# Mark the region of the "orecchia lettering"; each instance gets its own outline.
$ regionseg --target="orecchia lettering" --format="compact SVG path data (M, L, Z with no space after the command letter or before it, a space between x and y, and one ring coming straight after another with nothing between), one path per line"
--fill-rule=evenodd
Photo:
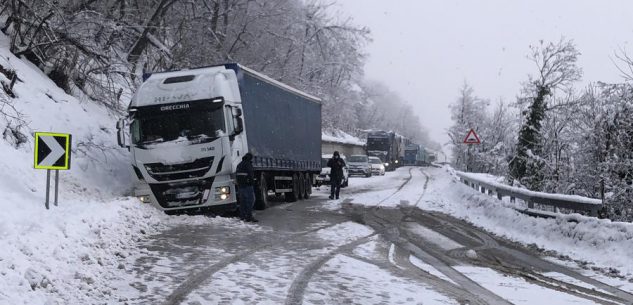
M159 109L162 111L169 111L176 110L189 109L191 105L187 104L179 104L177 105L173 105L163 106Z

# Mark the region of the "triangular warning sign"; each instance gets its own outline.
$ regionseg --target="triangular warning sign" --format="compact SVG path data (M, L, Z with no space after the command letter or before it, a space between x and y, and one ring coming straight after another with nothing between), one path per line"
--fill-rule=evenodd
M479 144L481 143L479 138L474 129L470 129L469 133L468 133L463 142L466 144Z

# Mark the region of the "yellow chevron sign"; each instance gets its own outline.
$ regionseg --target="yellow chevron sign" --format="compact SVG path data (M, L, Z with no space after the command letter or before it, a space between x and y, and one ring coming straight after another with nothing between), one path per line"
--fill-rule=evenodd
M70 169L71 153L71 135L69 134L45 132L35 132L34 165L35 169L64 170Z

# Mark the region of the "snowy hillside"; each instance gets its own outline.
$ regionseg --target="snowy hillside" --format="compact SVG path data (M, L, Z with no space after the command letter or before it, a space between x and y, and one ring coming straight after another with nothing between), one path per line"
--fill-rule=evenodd
M123 198L130 180L126 151L116 147L115 126L115 114L89 100L80 101L64 92L34 66L13 56L8 50L6 36L0 36L0 65L5 69L15 70L18 78L13 89L16 97L12 99L2 92L2 105L6 112L10 102L29 125L23 129L27 142L15 147L6 131L0 143L0 208L0 242L2 246L0 253L0 304L66 304L97 298L107 301L113 295L107 279L117 270L119 258L130 254L129 245L141 235L151 232L163 216L153 208L139 204L135 198ZM44 206L46 171L33 169L33 135L34 131L49 131L73 134L73 153L71 171L60 171L60 206L46 210ZM0 115L0 125L4 131L8 121ZM5 75L0 75L2 82L9 83Z

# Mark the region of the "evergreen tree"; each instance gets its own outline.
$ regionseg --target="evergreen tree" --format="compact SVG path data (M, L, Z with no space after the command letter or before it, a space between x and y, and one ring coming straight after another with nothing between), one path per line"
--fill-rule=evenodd
M531 47L532 52L529 58L537 65L538 73L536 77L531 76L524 90L527 96L525 100L531 103L524 113L525 117L519 132L516 153L509 163L510 177L533 190L541 190L543 186L544 174L543 169L545 160L541 157L542 149L542 139L541 128L548 109L547 101L557 88L567 88L575 81L579 80L582 73L580 68L576 66L577 59L580 54L572 41L561 38L558 43L545 43L541 40L539 45Z

